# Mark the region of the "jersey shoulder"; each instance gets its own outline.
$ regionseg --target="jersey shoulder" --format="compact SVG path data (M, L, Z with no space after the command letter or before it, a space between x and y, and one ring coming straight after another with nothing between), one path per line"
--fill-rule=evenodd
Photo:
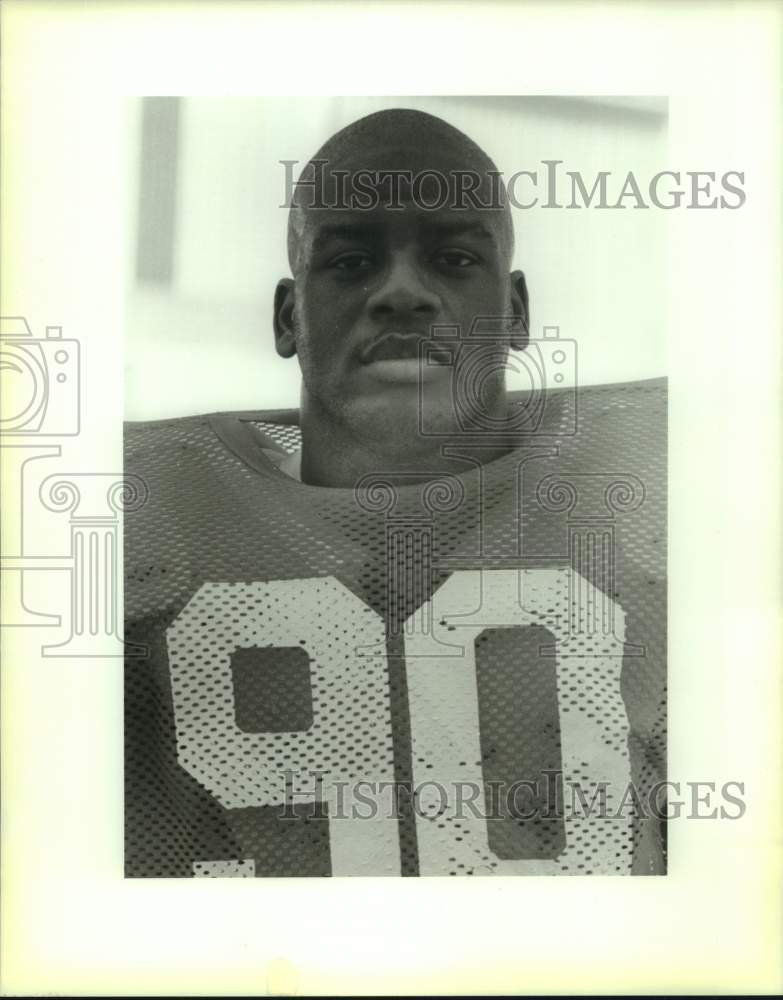
M125 421L124 436L126 458L149 449L159 454L163 450L209 442L217 436L231 447L234 437L245 437L238 433L243 426L251 425L262 442L285 451L295 450L300 445L299 410L295 408L213 412L179 417L142 421ZM660 417L666 413L668 381L665 377L638 381L547 390L547 407L569 417L572 408L574 428L585 425L586 421L600 419L606 424L613 417L625 418L629 427L650 427L645 416L656 417L655 426L660 425ZM526 391L509 392L510 403L525 405L531 394Z
M228 425L248 423L259 427L261 434L267 426L272 429L272 434L268 435L271 445L275 443L275 429L282 435L299 438L299 414L297 409L263 410L223 411L152 420L124 422L124 445L126 457L148 448L163 449L189 442L193 444L212 438Z
M567 463L575 471L613 465L637 467L659 477L665 477L667 378L641 381L509 393L509 404L523 412L521 430L527 443L536 438L558 445L559 461ZM280 453L290 454L302 447L298 408L214 412L159 420L125 422L124 455L126 473L160 481L161 486L171 487L185 479L198 482L206 476L252 472L276 476ZM276 462L269 459L273 452L279 455Z

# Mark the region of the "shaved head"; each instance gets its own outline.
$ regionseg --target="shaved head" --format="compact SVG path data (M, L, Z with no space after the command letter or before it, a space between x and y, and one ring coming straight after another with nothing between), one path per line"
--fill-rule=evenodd
M444 196L444 206L454 210L455 216L466 207L480 207L490 213L503 254L510 266L514 245L513 225L507 197L500 173L490 157L467 135L438 117L417 110L391 109L374 113L355 121L332 136L311 158L303 169L292 198L288 226L288 255L292 273L296 275L302 264L302 248L309 210L324 210L348 196L365 211L371 204L370 191L374 190L376 205L380 196L389 210L401 210L403 200L426 199L426 207L435 207L432 197L437 187Z
M462 435L465 413L479 425L485 414L502 423L507 417L505 378L509 351L526 346L529 311L524 273L511 270L514 228L501 175L490 158L474 141L442 119L418 111L393 109L363 117L332 136L305 166L289 200L288 253L292 276L279 279L275 294L274 325L276 348L281 357L296 357L302 373L301 411L303 476L308 483L352 486L366 470L440 466L440 438ZM505 445L480 452L484 462Z

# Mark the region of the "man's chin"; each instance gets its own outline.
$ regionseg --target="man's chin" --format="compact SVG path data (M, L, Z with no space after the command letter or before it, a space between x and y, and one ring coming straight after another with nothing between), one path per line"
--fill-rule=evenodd
M375 441L384 448L407 445L413 449L428 441L433 444L443 437L462 436L455 405L453 367L443 365L428 365L424 370L428 376L422 379L422 366L419 359L379 359L370 363L358 365L345 374L338 384L332 383L331 390L310 398L320 401L318 408L327 420L331 414L335 421L335 430L341 426L349 435Z
M357 400L345 415L352 428L365 440L375 440L385 450L415 451L439 449L444 440L460 440L462 435L451 398L436 401L428 400L424 412L417 394L413 399L407 392L399 391L370 399Z

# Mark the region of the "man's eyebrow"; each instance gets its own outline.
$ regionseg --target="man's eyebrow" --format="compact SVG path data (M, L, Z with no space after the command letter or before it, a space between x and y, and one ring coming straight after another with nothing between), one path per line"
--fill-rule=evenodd
M500 242L497 234L491 227L480 221L469 222L462 219L452 220L422 219L421 228L427 235L433 235L440 239L448 237L474 236L492 243L497 246ZM366 222L325 224L317 229L313 237L312 249L317 252L335 241L341 240L352 241L366 239L376 236L382 227L382 222Z
M424 224L424 228L433 230L439 236L453 236L470 235L498 243L498 237L492 228L481 222L468 222L459 220L451 222L447 221L429 220Z

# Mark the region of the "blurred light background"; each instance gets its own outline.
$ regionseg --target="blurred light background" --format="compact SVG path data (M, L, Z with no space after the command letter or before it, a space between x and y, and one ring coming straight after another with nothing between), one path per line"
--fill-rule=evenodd
M514 266L525 270L530 291L533 336L540 336L544 326L558 326L561 336L578 342L578 382L590 384L656 377L666 372L666 210L636 210L629 199L624 210L545 209L544 160L561 160L562 203L570 201L570 182L563 171L580 171L589 192L598 171L610 171L608 202L615 202L628 171L635 173L646 200L646 185L655 173L678 166L668 162L667 103L665 98L451 97L421 98L278 98L152 97L132 99L129 179L134 211L128 261L125 342L125 409L127 420L147 419L219 410L298 406L299 372L295 359L283 360L275 354L271 318L276 280L287 275L284 159L305 162L331 134L361 116L386 107L417 108L442 117L468 134L490 154L505 177L519 170L538 171L539 206L515 210L516 250ZM510 375L511 388L528 385L525 376ZM533 196L526 180L517 191L522 200Z

